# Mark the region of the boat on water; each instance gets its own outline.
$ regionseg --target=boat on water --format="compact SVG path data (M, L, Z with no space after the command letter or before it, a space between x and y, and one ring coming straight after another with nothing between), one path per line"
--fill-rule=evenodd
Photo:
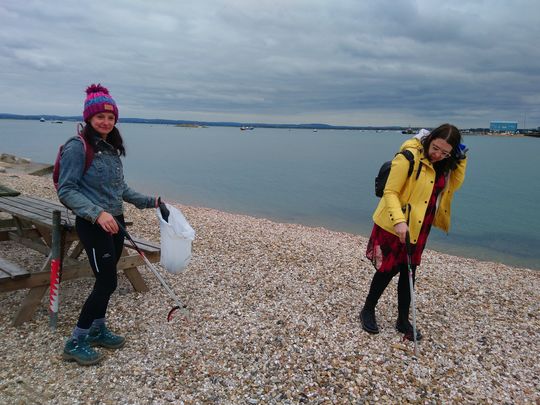
M241 125L240 130L252 130L255 128L251 126L242 126Z
M40 122L45 122L45 120L42 116L40 119Z
M402 134L415 134L415 131L411 128L409 128L405 130L402 130Z

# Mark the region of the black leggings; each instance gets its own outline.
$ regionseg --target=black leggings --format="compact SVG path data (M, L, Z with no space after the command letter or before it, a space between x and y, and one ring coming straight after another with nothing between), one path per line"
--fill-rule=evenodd
M124 234L120 232L116 234L112 235L103 230L99 224L90 222L80 217L76 217L76 230L88 256L96 280L92 291L86 300L82 308L77 325L80 329L89 329L95 319L105 318L110 297L117 287L117 270L116 266L121 256L124 242ZM115 217L124 227L125 225L123 214Z
M369 292L365 304L365 308L369 310L374 310L380 297L394 276L399 273L399 277L397 290L398 296L398 317L404 321L408 319L410 303L410 293L408 277L408 266L404 264L394 267L391 272L376 272L372 280ZM415 282L415 274L416 266L412 266L413 286Z

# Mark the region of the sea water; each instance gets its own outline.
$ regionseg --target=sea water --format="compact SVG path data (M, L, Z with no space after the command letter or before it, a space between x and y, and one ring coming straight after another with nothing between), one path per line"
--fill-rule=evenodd
M374 178L382 162L391 158L407 136L397 131L321 130L256 128L248 132L232 127L189 128L166 125L119 124L127 146L127 157L124 161L126 181L133 188L142 192L161 195L167 200L267 218L282 222L298 223L369 236L372 225L372 214L378 200L374 195ZM537 165L540 148L540 139L527 137L494 137L469 135L463 138L470 150L465 183L454 197L451 229L449 235L434 228L428 242L428 248L452 254L532 268L540 270L540 220L537 214L537 206L540 199L540 182ZM60 144L76 133L76 122L66 122L62 124L36 121L0 120L0 152L28 157L37 162L53 162Z

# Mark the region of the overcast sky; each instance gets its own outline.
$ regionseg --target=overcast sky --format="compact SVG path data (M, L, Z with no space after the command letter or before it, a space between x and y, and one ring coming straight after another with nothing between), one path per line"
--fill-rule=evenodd
M191 120L281 123L326 123L336 125L373 125L430 126L450 122L462 127L487 127L490 120L513 120L531 127L540 126L540 1L536 0L207 0L150 1L140 0L80 1L0 0L0 113L81 115L86 85L97 81L109 88L119 107L121 117L157 118Z

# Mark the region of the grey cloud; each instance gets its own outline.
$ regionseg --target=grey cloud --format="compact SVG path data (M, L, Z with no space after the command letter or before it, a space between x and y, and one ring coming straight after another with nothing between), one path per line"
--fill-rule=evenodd
M150 118L180 118L199 117L236 120L240 117L271 122L305 120L343 124L362 125L368 114L382 121L369 124L408 124L407 119L428 125L452 118L459 120L458 125L487 126L490 119L519 119L526 111L528 125L540 125L540 113L538 106L540 59L535 39L540 36L537 20L540 4L534 1L497 2L491 5L481 1L376 0L368 1L278 0L274 1L216 0L206 2L132 1L78 3L66 0L57 1L54 8L46 1L7 2L0 6L0 60L3 72L0 88L4 94L16 94L16 104L0 97L0 112L79 114L85 85L95 81L104 83L121 105L124 116L135 115ZM44 94L54 94L56 100L46 104Z

